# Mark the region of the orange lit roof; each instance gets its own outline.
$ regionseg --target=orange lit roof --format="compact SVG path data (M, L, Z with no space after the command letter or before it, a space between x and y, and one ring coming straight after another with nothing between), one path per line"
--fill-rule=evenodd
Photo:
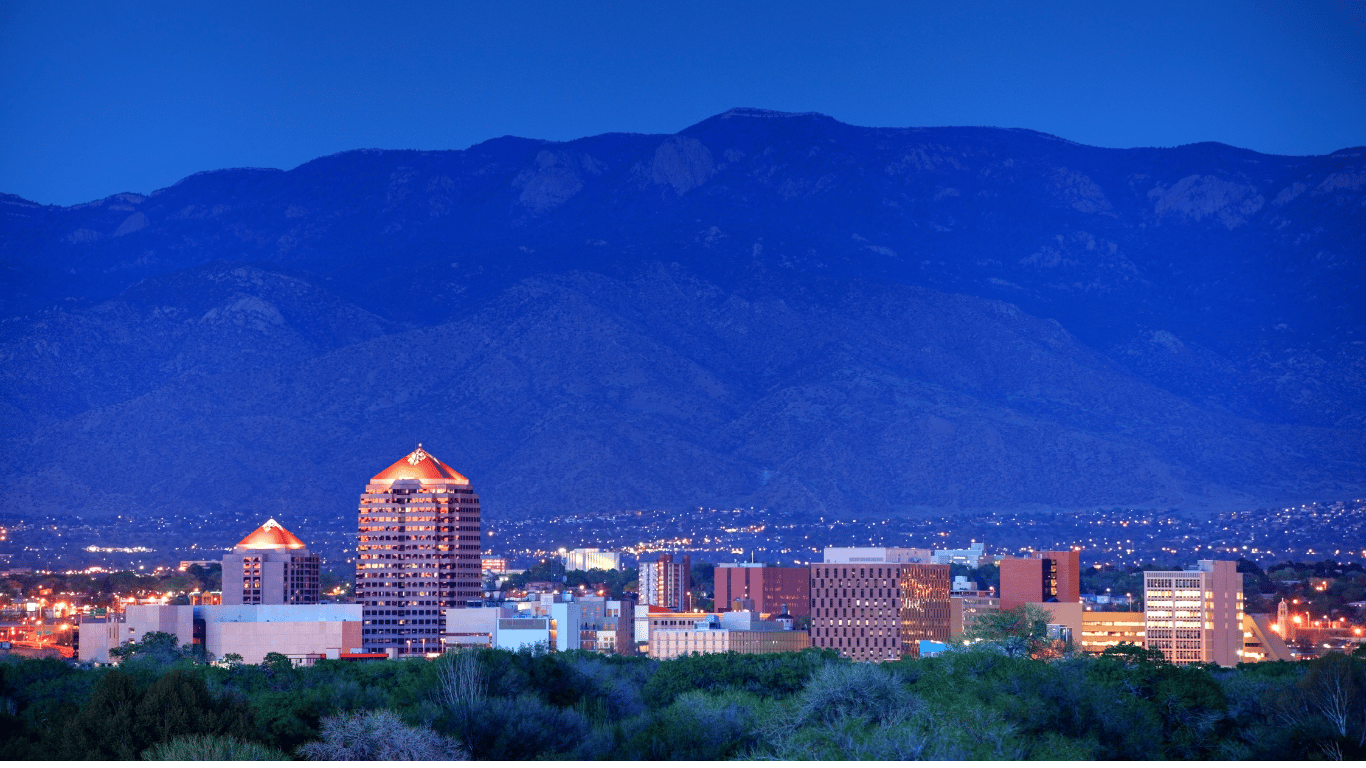
M306 545L299 539L273 519L269 520L238 543L237 548L281 550L305 549Z
M417 449L393 464L373 478L372 482L389 482L401 479L415 479L421 481L442 481L468 485L468 479L424 450L420 442Z

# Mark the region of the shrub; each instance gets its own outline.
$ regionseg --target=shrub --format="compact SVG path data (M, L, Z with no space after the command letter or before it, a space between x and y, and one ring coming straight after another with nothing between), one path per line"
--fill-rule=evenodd
M240 740L231 736L194 735L178 737L145 750L141 759L149 761L272 761L289 760L288 756L277 750L252 742Z
M321 740L302 745L296 754L307 760L366 761L421 760L425 761L469 759L467 753L453 740L440 736L428 728L407 725L395 714L387 710L347 713L322 719Z

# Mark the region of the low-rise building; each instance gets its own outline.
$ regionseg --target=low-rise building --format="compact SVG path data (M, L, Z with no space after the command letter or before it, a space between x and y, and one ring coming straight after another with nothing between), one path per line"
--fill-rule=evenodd
M810 638L806 633L792 630L791 617L785 622L777 619L769 621L759 619L754 611L735 611L718 614L710 614L693 622L692 627L680 626L658 629L651 636L649 654L652 658L669 659L692 653L725 653L730 652L751 654L799 651L810 646Z
M979 590L976 583L969 581L964 576L954 577L950 592L950 620L949 637L961 637L965 631L978 616L1000 610L1000 600L992 590Z
M568 551L565 557L565 568L570 571L609 570L621 570L621 553L601 550L596 548L581 548Z
M1086 652L1098 655L1108 648L1126 642L1143 648L1145 617L1143 612L1086 611L1082 615L1081 647Z
M338 653L359 653L361 646L361 606L344 604L284 605L129 605L123 615L102 623L90 622L82 636L81 648L82 660L109 662L109 650L125 643L142 641L149 632L161 632L175 636L179 645L201 645L210 659L221 659L230 654L240 655L245 663L260 663L268 653L280 653L298 661L325 657L329 649Z

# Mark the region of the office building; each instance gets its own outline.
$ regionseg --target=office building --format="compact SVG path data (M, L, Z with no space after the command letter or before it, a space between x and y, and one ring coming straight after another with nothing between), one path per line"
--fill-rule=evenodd
M785 605L793 617L810 616L810 573L807 567L774 567L756 563L717 564L714 571L714 603L718 611L729 610L738 599L746 607L766 615L777 615Z
M654 633L648 649L651 658L670 659L693 653L725 653L729 652L751 654L789 652L799 651L810 646L810 638L807 633L792 630L790 616L786 622L778 620L764 621L755 612L746 610L709 614L687 626L657 629Z
M481 569L484 573L501 574L506 573L508 569L508 562L506 558L487 555L481 556Z
M901 563L837 562L810 565L811 583L811 643L813 647L836 649L844 656L860 661L880 661L919 656L920 640L946 641L950 633L950 569L948 565Z
M1001 609L1006 610L1017 608L1028 603L1080 603L1079 574L1079 553L1075 551L1058 552L1037 552L1028 558L1007 557L1000 561L1001 597Z
M974 568L991 561L985 552L985 543L973 541L967 549L943 550L937 550L933 552L931 562L938 564L954 564L965 565Z
M356 599L364 608L364 648L371 653L389 653L392 648L401 656L441 653L444 610L482 604L480 503L467 478L419 447L372 478L359 500Z
M1089 653L1099 655L1107 648L1123 643L1144 647L1145 615L1141 612L1095 611L1085 611L1082 616L1081 649Z
M846 547L825 547L823 557L824 563L845 563L849 564L868 563L932 563L933 551L925 548Z
M320 557L310 553L305 544L273 519L269 519L235 546L222 560L222 604L229 605L317 604L320 600Z
M577 570L582 571L595 570L620 570L621 566L620 553L605 551L594 548L582 548L569 551L565 557L565 568L570 571Z
M1000 610L1000 600L992 590L979 590L976 583L969 581L964 576L954 577L950 591L950 637L960 637L978 616Z
M690 590L690 558L686 555L682 556L679 562L675 562L672 555L660 555L654 562L640 562L638 579L640 602L645 605L658 606L679 612L688 612L692 610Z
M1231 667L1241 661L1244 644L1242 578L1234 561L1201 560L1194 569L1181 571L1145 571L1145 644L1147 648L1161 650L1172 664L1211 663Z
M590 595L579 599L582 606L581 632L585 633L585 648L604 654L631 655L636 652L636 645L634 627L635 602L630 600L614 600L601 596ZM587 636L587 632L592 634L591 640Z

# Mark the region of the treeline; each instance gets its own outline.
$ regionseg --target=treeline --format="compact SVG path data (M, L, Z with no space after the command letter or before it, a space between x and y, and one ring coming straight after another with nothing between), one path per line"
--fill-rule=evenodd
M879 664L853 664L826 651L754 656L731 654L693 656L662 662L645 658L480 649L428 660L369 662L324 661L299 669L277 654L261 665L205 666L160 637L127 652L120 666L86 670L57 660L0 661L0 758L76 760L105 759L580 759L1084 759L1133 760L1365 758L1366 745L1366 658L1334 655L1310 662L1245 665L1232 669L1169 666L1142 649L1122 646L1099 658L1070 656L1044 661L995 642L955 647L940 657Z

